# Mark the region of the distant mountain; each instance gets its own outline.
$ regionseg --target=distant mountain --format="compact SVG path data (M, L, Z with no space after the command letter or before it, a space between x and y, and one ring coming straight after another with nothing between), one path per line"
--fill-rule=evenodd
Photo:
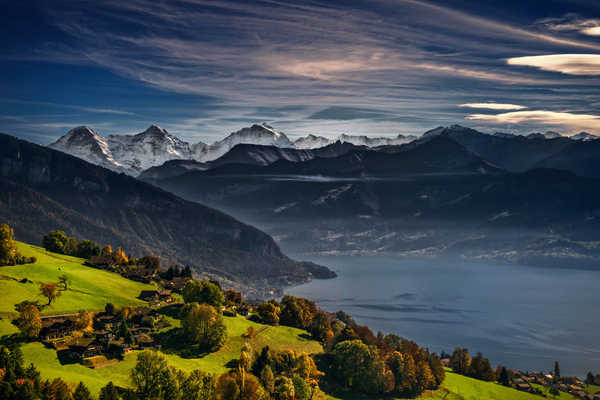
M541 135L530 138L522 136L491 135L458 125L447 127L440 127L425 133L421 138L414 142L414 146L435 137L447 137L459 143L470 151L478 155L485 160L498 167L509 171L522 172L534 167L537 163L569 146L573 141L566 137L548 139Z
M302 137L298 139L293 142L295 148L300 149L313 149L326 146L334 142L333 140L320 136L309 134L308 136Z
M193 160L180 160L170 160L161 165L155 166L141 172L137 178L143 180L148 180L163 179L182 175L194 171L204 171L211 168L210 164L200 162Z
M106 137L101 136L88 127L82 126L73 129L55 142L49 145L49 147L75 156L97 165L119 172L123 172L133 175L137 175L143 170L173 159L192 159L192 152L189 144L171 135L165 130L152 124L147 130L135 135L110 135Z
M600 140L584 140L574 141L560 151L536 163L535 168L550 168L566 170L581 176L595 178L600 178L600 144Z
M206 147L195 155L196 160L205 162L217 159L239 144L273 145L277 147L290 148L294 146L285 134L277 131L269 125L264 124L256 124L232 133L229 136Z
M399 145L411 142L417 138L417 136L411 135L402 135L400 134L395 137L390 138L382 137L378 137L358 136L342 134L336 139L342 142L347 142L359 146L375 147L380 146Z
M311 277L329 277L334 275L325 268L309 263L296 262L285 256L270 236L219 211L188 201L130 177L93 165L78 158L5 135L0 134L0 220L13 223L18 239L39 244L43 235L52 229L64 229L71 235L120 246L137 256L150 253L158 255L166 261L191 265L196 271L213 273L239 283L271 282L302 282Z
M570 139L584 141L588 141L593 140L600 139L600 136L595 135L585 132L581 132L577 134L570 137L572 138Z
M339 156L331 157L317 157L304 161L291 161L283 158L266 166L257 166L253 168L237 163L229 163L211 168L204 174L213 175L237 173L243 174L282 175L354 176L398 176L414 174L484 174L502 171L491 165L452 140L444 137L436 137L417 146L393 147L399 151L391 152L379 151L364 147L356 147Z

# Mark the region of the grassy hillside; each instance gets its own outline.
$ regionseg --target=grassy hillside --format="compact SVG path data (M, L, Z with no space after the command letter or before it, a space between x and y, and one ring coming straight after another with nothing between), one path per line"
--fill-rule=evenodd
M43 313L49 314L75 312L83 309L90 310L102 310L107 302L122 306L132 306L144 304L137 297L141 290L153 287L126 279L116 274L85 266L82 259L48 252L42 248L18 242L18 251L27 257L36 256L37 263L17 266L0 267L0 293L4 294L0 307L0 336L10 335L19 331L9 320L16 316L14 305L24 300L39 300L42 305L47 302L39 293L39 283L57 282L60 275L67 274L71 281L69 290L63 292L51 306L44 308ZM317 353L322 351L321 345L317 342L304 337L305 332L296 328L280 326L276 327L259 324L239 317L224 317L228 336L226 343L219 351L206 355L190 357L176 349L165 348L163 352L172 366L188 371L199 369L209 372L220 373L227 370L226 364L239 357L242 346L247 339L243 337L249 327L253 326L257 334L249 341L254 349L259 350L267 344L274 350L292 349L299 352ZM93 393L98 393L99 389L111 381L120 386L129 387L129 372L136 362L136 352L127 354L121 362L97 369L91 369L78 364L61 365L54 350L45 347L39 342L22 344L25 364L34 363L45 380L60 377L69 382L76 383L83 381ZM174 328L178 327L179 321L168 317ZM34 283L19 283L24 277Z
M538 395L522 392L512 388L505 387L496 383L486 382L467 377L447 371L445 380L441 389L434 391L427 391L415 400L519 400L538 400L543 398ZM363 396L351 393L335 396L327 396L331 400L373 400ZM561 392L561 396L556 399L573 400L575 398L569 394Z
M170 365L188 371L196 369L214 373L221 373L227 370L226 364L230 361L238 358L243 344L246 339L241 335L252 325L257 331L256 337L249 341L254 349L260 349L267 344L274 349L291 349L304 352L313 353L322 351L321 345L315 341L303 338L304 331L295 328L279 326L275 327L258 324L239 317L224 317L227 328L228 338L224 346L218 351L199 358L185 358L176 352L164 351ZM41 343L30 343L23 346L24 357L26 364L33 362L41 373L43 378L51 378L60 377L66 381L76 383L82 380L94 394L109 381L124 387L130 387L129 372L135 365L137 352L128 353L122 362L97 369L90 369L79 364L61 365L58 360L55 351L44 347Z
M63 292L52 305L44 308L42 314L49 314L75 312L83 309L90 310L103 310L106 303L111 302L116 305L125 306L140 305L144 303L136 298L142 290L152 288L152 286L132 281L124 278L117 274L88 267L83 265L83 259L48 252L42 248L24 243L18 242L18 251L25 256L29 257L33 256L37 258L37 263L16 266L0 267L0 291L3 295L3 300L0 304L0 316L9 317L15 314L14 305L25 300L39 300L40 304L45 304L47 300L39 294L39 283L57 283L60 275L65 274L71 279L69 290ZM24 277L34 283L19 283ZM0 334L5 333L0 329Z

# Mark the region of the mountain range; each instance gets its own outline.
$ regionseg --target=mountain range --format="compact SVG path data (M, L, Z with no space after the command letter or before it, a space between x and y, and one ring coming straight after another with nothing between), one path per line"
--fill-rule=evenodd
M330 277L335 275L326 268L311 263L294 261L285 256L270 236L221 212L194 202L186 201L172 194L131 177L92 164L70 155L8 136L0 133L0 219L13 225L18 239L39 244L43 235L54 229L65 230L69 235L122 247L136 256L155 253L166 262L191 265L196 272L213 274L230 281L250 285L254 283L272 285L305 281L311 277Z

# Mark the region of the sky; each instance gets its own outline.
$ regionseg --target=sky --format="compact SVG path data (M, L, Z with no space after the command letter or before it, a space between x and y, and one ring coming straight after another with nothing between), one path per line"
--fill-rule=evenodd
M212 142L253 123L266 122L293 138L311 134L334 137L342 133L375 136L418 134L438 126L458 124L489 132L530 133L552 130L568 135L583 131L600 134L600 3L596 0L545 1L529 0L438 0L298 1L106 0L33 0L22 2L0 0L0 131L43 144L49 144L75 126L87 125L101 134L133 134L155 123L188 142Z

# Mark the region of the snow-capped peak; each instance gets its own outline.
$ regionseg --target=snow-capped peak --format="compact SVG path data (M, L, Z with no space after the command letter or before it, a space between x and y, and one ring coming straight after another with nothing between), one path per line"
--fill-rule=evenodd
M293 142L294 147L298 149L311 149L323 147L333 143L333 140L320 136L312 135L314 134L310 134L306 136L299 138Z
M70 154L83 159L89 162L120 171L122 167L113 158L107 139L97 133L92 129L86 126L79 126L72 129L55 142L49 145L50 148Z
M572 136L571 135L571 139L576 140L587 141L592 140L596 140L600 138L600 136L595 135L587 132L581 132Z

